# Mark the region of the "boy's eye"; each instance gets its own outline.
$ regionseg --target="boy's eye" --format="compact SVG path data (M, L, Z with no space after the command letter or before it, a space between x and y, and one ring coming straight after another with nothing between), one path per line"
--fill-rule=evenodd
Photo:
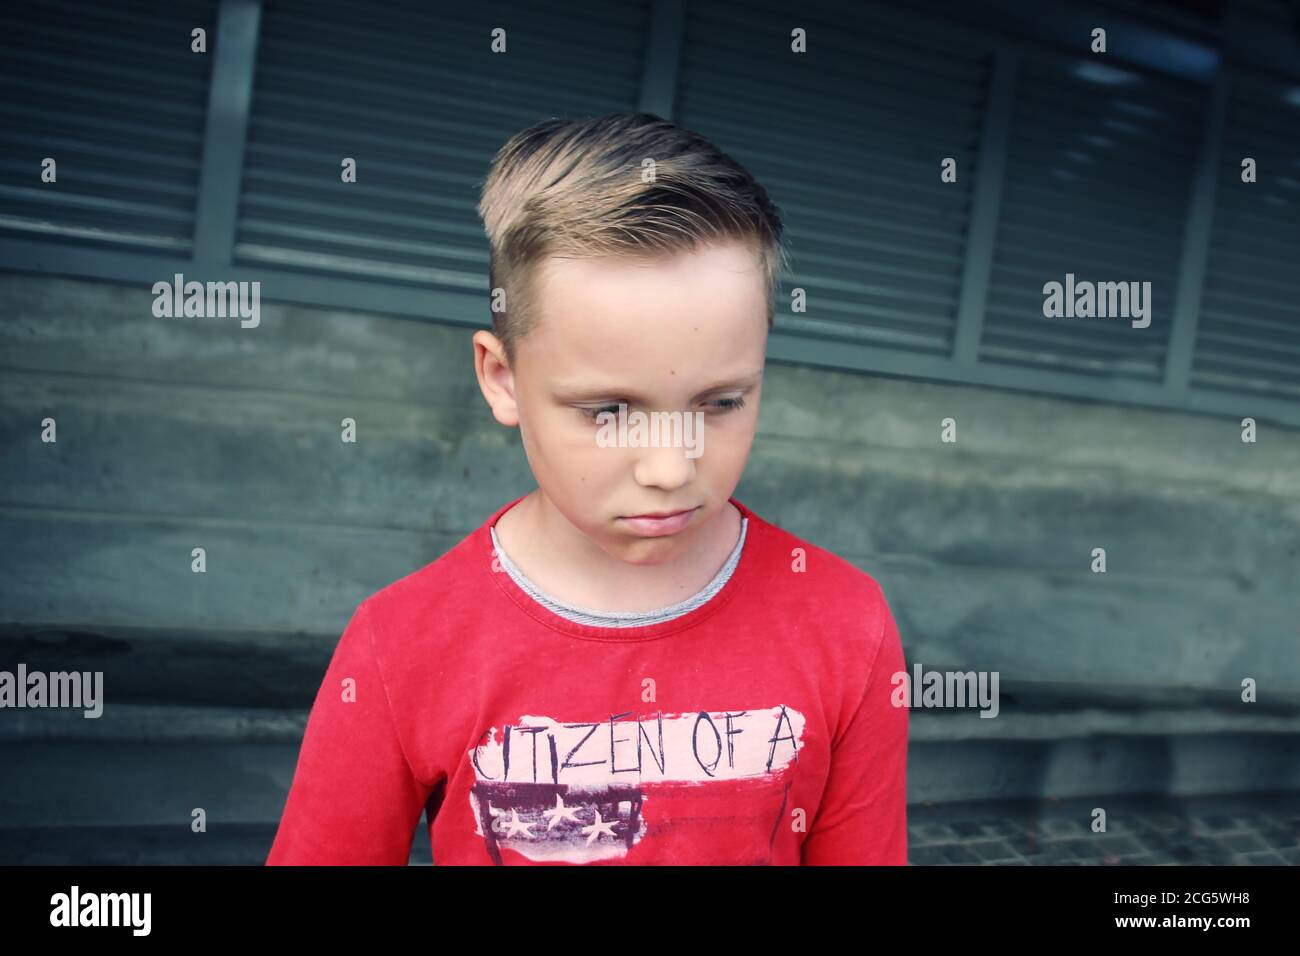
M604 405L606 406L579 407L579 412L587 418L599 422L601 414L608 413L617 417L620 405ZM745 401L743 395L730 398L717 399L710 403L719 413L727 413L744 407Z
M598 421L601 414L605 413L609 413L617 416L619 408L618 404L610 406L586 407L579 407L580 413L594 421Z

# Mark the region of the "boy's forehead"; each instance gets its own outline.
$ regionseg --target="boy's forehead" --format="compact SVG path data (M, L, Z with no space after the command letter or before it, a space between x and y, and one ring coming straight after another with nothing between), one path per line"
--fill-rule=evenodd
M640 278L652 279L668 275L699 281L720 281L729 276L735 281L761 277L759 258L750 245L737 241L716 241L702 244L694 248L635 254L580 257L551 256L542 262L539 268L543 286L554 284L566 289L586 283L623 281Z
M538 323L520 340L520 358L550 381L576 381L597 377L614 381L675 375L678 388L693 389L704 379L738 375L762 367L767 335L767 288L753 253L745 248L715 248L653 260L622 258L552 260L535 288Z
M695 250L666 254L651 258L613 256L594 258L550 258L540 266L534 286L535 310L540 325L553 332L582 336L644 331L647 322L668 333L676 323L700 320L696 323L747 325L757 317L766 329L767 302L765 277L753 252L741 245L714 245Z

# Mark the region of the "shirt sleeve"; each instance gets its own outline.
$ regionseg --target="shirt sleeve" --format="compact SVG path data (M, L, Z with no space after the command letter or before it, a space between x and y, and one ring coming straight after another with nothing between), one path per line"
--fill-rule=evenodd
M336 648L309 714L293 780L266 865L407 865L414 834L428 793L412 772L398 738L386 689L375 658L372 622L364 601L350 620Z
M818 812L802 847L802 865L907 865L906 790L906 769L908 738L908 707L895 707L890 699L894 690L893 675L906 669L896 624L882 594L881 599L882 632L862 698L838 742L833 747L827 784Z

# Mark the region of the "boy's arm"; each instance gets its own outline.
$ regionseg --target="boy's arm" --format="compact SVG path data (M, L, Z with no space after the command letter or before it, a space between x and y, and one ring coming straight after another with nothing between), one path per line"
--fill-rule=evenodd
M906 767L908 736L908 708L892 706L893 675L906 669L896 624L881 594L882 633L862 699L839 741L833 746L829 776L817 816L802 846L802 865L907 865L906 795Z
M336 648L309 715L295 773L267 865L405 865L427 794L412 772L397 736L387 693L375 659L369 611L364 601L351 619ZM347 678L355 681L350 690L343 685Z

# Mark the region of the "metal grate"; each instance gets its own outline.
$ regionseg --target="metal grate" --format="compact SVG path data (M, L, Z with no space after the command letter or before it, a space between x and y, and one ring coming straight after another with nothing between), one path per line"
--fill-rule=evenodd
M1155 382L1163 372L1186 213L1203 124L1204 91L1197 87L1092 60L1059 57L1026 59L1018 80L980 360ZM1079 282L1150 282L1152 305L1149 328L1135 328L1127 317L1044 317L1044 284L1065 281L1069 273Z
M38 4L7 5L0 15L0 233L28 238L57 239L106 248L157 249L187 253L191 247L213 45L216 1L182 0L172 3L116 2L111 5L47 0ZM191 30L207 30L207 54L191 52ZM56 160L57 182L45 184L40 177L45 157Z
M1238 73L1233 76L1204 293L1193 358L1192 385L1208 388L1226 388L1279 394L1300 399L1300 96L1300 82L1291 85ZM1243 183L1241 162L1246 156L1257 160L1257 182Z
M545 116L594 114L636 108L648 11L646 4L611 4L581 11L562 4L498 4L481 12L466 7L426 12L421 7L288 0L264 5L235 250L235 262L426 286L480 291L487 270L488 246L474 208L488 161L508 136ZM491 30L506 29L507 53L490 53ZM357 182L343 183L341 162L346 156L357 161Z
M989 54L885 27L824 20L805 8L796 19L809 32L809 54L791 53L789 11L717 2L693 2L687 9L677 120L711 138L749 168L776 199L785 217L793 271L782 286L807 288L814 297L806 314L778 310L778 329L832 341L851 341L945 356L952 346L981 115L990 68ZM947 156L958 160L958 182L940 182L940 161Z

